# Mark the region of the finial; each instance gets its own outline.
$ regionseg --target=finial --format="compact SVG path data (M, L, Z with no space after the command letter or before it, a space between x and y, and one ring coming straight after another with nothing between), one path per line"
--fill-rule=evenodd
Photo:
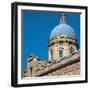
M63 13L60 18L60 23L63 24L67 23L66 19L67 19Z

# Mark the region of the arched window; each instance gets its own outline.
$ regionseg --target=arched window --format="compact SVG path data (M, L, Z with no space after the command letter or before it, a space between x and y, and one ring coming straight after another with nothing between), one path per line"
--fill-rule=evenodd
M60 49L59 52L59 58L63 57L63 49Z
M51 49L50 51L51 55L51 59L53 59L53 50Z

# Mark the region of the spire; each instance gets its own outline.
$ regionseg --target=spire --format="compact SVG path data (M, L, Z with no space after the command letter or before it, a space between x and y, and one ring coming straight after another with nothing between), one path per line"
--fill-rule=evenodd
M63 24L67 23L66 19L67 19L63 13L60 18L60 23Z

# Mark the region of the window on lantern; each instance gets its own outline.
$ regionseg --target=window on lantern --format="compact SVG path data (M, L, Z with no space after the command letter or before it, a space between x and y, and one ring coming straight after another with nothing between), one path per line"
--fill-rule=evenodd
M53 50L51 49L50 51L51 55L51 59L53 59Z
M62 49L60 50L59 51L59 58L63 57L63 49Z

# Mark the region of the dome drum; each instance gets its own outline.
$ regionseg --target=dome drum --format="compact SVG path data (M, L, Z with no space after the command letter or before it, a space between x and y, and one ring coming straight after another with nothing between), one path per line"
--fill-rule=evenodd
M65 36L60 36L62 37L56 36L58 37L54 37L51 41L50 39L48 47L56 43L66 43L73 44L77 44L77 40L73 37Z

